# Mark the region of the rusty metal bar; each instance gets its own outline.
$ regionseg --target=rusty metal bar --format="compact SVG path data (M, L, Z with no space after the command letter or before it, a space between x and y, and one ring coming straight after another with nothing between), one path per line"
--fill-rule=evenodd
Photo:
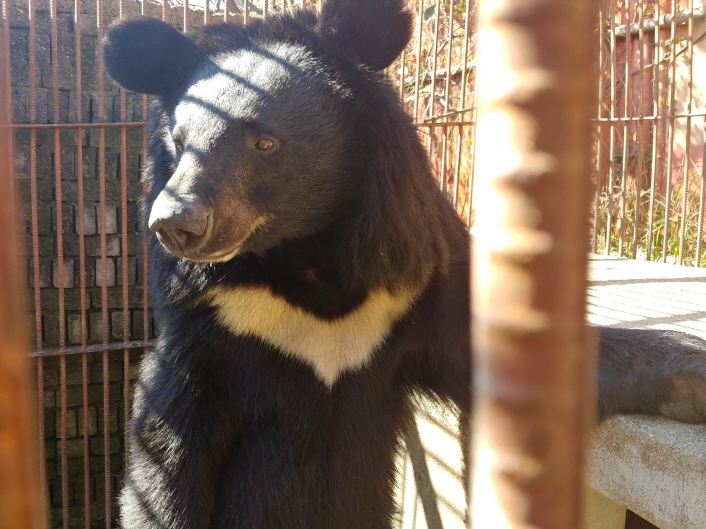
M677 261L679 265L683 264L684 254L684 245L686 232L688 209L688 200L690 193L689 187L690 177L691 132L692 118L688 117L686 123L685 145L684 146L685 152L683 165L684 169L684 173L682 185L682 207L680 223L678 250L678 256ZM688 81L686 106L688 115L692 112L693 92L693 41L694 11L693 0L689 0L689 15L687 27Z
M701 262L703 239L704 217L706 190L706 122L703 129L703 132L702 138L705 152L702 156L701 176L699 194L699 207L697 227L697 233L694 266L701 266Z
M661 28L669 27L673 24L681 25L686 24L691 20L701 20L706 18L706 7L702 6L697 8L690 7L688 10L662 16L660 17L657 13L654 18L629 25L629 30L631 34L635 34L641 30L649 30L653 29L657 31ZM625 38L627 34L627 25L623 25L615 29L615 33L617 37ZM658 2L653 5L657 6Z
M652 116L625 117L605 118L592 119L591 121L604 122L612 122L616 123L623 122L638 122L650 120L654 121L659 120L664 120L700 117L706 116L706 112L694 112L690 113L668 114L650 115Z
M473 251L473 338L475 354L471 505L471 519L476 528L509 528L566 529L583 527L583 475L589 408L595 404L588 388L596 369L586 347L585 309L586 267L585 243L590 173L588 153L593 52L590 45L596 10L593 2L499 0L484 3L479 58L481 114L478 133L478 170L486 187L478 207L478 228Z
M127 142L127 128L123 126L120 130L120 168L121 190L121 246L122 298L123 341L126 345L130 340L130 328L129 283L128 227ZM129 386L130 354L129 348L125 347L123 351L123 399L124 425L128 425L130 413L130 390ZM127 108L126 91L120 87L120 121L127 122ZM128 461L129 430L126 426L124 433L124 464L127 469ZM120 0L120 18L123 18L123 7L124 0ZM206 22L208 22L208 0L206 4L207 8ZM187 7L183 6L186 20Z
M105 128L98 128L99 136L98 163L99 181L99 219L101 278L101 302L103 343L107 345L109 341L109 327L107 273L107 244L106 221L106 151ZM105 525L106 529L111 529L112 495L112 488L110 456L110 410L109 387L109 351L104 347L102 354L103 378L103 431L104 447ZM98 66L97 70L98 100L98 109L97 118L100 123L105 122L105 78L102 51L102 46L97 46ZM102 0L97 0L97 6L96 13L98 41L102 41L104 32L103 9ZM168 2L163 2L162 16L166 19Z
M64 253L63 232L63 204L60 129L54 128L54 155L55 197L57 249L56 250L58 270L57 274L59 333L59 345L61 349L66 345L65 327ZM61 477L62 523L63 529L69 529L69 496L67 422L67 400L66 357L62 355L59 359L60 367L60 404L61 426L60 430L61 464L62 473ZM59 105L58 42L57 9L56 0L50 0L51 32L52 37L51 46L52 92L53 122L58 124L61 120Z
M633 229L632 259L637 259L638 247L639 230L642 206L641 201L642 176L643 148L643 135L644 121L639 121L637 131L637 138L638 150L634 197L635 201L635 211ZM644 18L644 6L640 6L639 17L640 29L638 33L639 67L638 106L638 117L644 117L644 31L642 23Z
M32 424L34 419L30 375L30 365L25 354L26 342L26 315L17 307L24 307L20 261L21 243L17 227L18 223L13 175L13 162L12 151L5 148L12 145L11 134L8 130L0 130L0 291L2 295L0 299L0 448L0 499L1 527L9 529L39 529L46 526L46 503L44 491L45 481L40 481L36 455L37 433ZM2 2L3 34L0 40L0 70L7 75L7 82L0 83L0 100L7 103L10 99L9 84L9 22L10 10L7 0ZM11 105L3 103L0 107L0 123L5 123L11 119ZM43 400L39 400L39 408L43 409Z
M41 348L43 327L42 322L40 266L38 212L37 163L37 135L35 129L30 129L30 190L33 264L34 292L35 329L37 349ZM29 32L29 75L30 123L35 124L37 120L37 104L36 17L35 0L28 0ZM39 466L40 482L42 487L47 487L45 427L44 400L44 368L43 359L39 358L37 362L37 384L39 436ZM48 500L45 494L40 494L41 509L44 513L48 512Z
M671 208L672 182L673 158L674 145L675 141L674 119L669 119L669 137L667 159L667 175L664 211L664 220L662 254L662 262L667 262L667 250L669 239L669 235ZM670 51L671 75L669 85L669 114L673 114L676 100L676 90L675 86L676 76L676 22L677 4L678 0L672 0L671 46Z
M446 43L446 53L447 65L445 74L444 93L445 112L449 112L450 108L450 87L452 55L453 49L452 43L454 16L453 18L454 8L454 0L449 0L448 13ZM441 191L448 200L448 179L447 175L448 153L448 128L442 129L441 148L441 166L439 176ZM437 10L441 8L442 3L437 3ZM448 122L449 118L445 116L444 121Z
M454 175L453 206L458 210L458 203L462 154L462 143L464 135L464 129L460 128L457 135L456 152L456 163ZM469 42L469 23L471 7L467 3L464 16L463 37L463 47L462 58L463 64L467 64L468 60ZM463 68L461 72L461 93L459 99L459 104L460 108L465 110L468 78L467 76L468 68ZM469 187L467 187L467 191L468 207L470 211L472 205L470 201L472 194L469 181Z
M619 231L618 256L622 258L623 254L625 241L626 207L627 180L628 178L627 171L629 163L629 145L630 133L629 124L624 123L622 131L623 135L621 176L620 189L621 187L620 200L620 214ZM630 70L631 62L630 50L631 46L631 39L625 39L625 57L624 80L623 84L624 90L624 117L629 118L631 97L631 74ZM623 2L622 17L623 21L630 20L632 15L631 2Z
M603 152L602 129L599 123L597 128L596 155L596 165L594 203L594 210L591 243L591 251L596 254L598 250L598 243L599 217L600 213L599 208L602 189L602 156ZM598 93L597 116L598 121L602 118L604 93L604 83L603 74L605 67L604 37L600 31L598 37L599 60L598 65ZM604 28L605 19L603 4L599 10L599 27Z
M607 186L608 200L608 204L606 214L606 229L605 248L604 253L610 256L612 237L612 223L613 195L615 180L615 134L616 136L615 123L610 126L609 153L609 170ZM610 36L610 117L613 121L616 117L616 71L617 65L615 35L614 31L611 31ZM611 28L615 29L615 8L611 0L609 15Z
M421 79L420 76L422 42L424 18L423 17L424 10L423 5L424 4L423 0L418 0L417 33L416 51L415 74L414 107L412 114L415 122L418 121L419 111L419 100Z
M659 110L659 90L660 82L659 77L660 69L659 65L660 33L659 27L655 25L654 32L654 43L652 53L653 76L652 99L653 99L652 147L651 174L649 206L649 228L647 231L646 260L651 261L652 259L654 218L655 214L656 182L658 172L657 169L659 161L657 155L659 143L659 129L657 121ZM659 19L659 2L654 4L655 14L655 18Z
M472 151L472 164L471 162L468 190L468 198L469 206L466 221L467 228L471 228L473 221L473 199L474 195L477 147L477 130L475 121L471 125ZM475 23L474 34L479 36L481 23L480 6L475 3ZM472 99L472 108L477 108L478 104L478 70L476 70L476 74L474 78L474 87ZM477 39L476 41L476 57L477 55Z

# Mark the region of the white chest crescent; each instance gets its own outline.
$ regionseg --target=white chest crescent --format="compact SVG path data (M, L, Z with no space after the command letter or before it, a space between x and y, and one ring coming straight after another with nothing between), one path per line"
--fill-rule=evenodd
M393 294L384 289L371 292L363 303L354 310L342 317L332 321L324 320L286 302L283 298L273 295L267 287L242 286L235 288L218 287L214 292L211 303L215 307L218 321L236 335L257 337L288 355L295 357L307 363L327 386L331 387L343 371L362 367L371 359L375 351L388 336L393 326L408 310L420 292L421 288L401 289Z

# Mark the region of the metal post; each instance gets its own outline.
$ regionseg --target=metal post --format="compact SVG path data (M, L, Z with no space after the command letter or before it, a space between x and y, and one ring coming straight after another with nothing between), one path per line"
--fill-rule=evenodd
M496 0L483 3L479 56L479 94L481 107L476 152L479 189L477 235L473 251L473 279L474 407L472 430L471 522L475 528L511 528L574 529L582 527L584 455L594 399L589 381L595 376L594 358L586 344L585 306L588 199L590 183L589 144L593 54L590 44L598 11L594 2Z
M38 529L43 526L40 506L41 490L36 456L37 436L33 426L34 417L31 399L30 366L27 355L27 346L25 330L26 316L21 308L25 306L21 288L24 282L21 278L19 261L20 247L12 172L11 129L0 126L0 290L0 387L0 529ZM5 50L0 50L0 71L7 72ZM0 83L0 100L4 102L9 99L5 83ZM7 122L6 107L3 103L0 107L0 125ZM5 38L0 38L0 47L4 47Z

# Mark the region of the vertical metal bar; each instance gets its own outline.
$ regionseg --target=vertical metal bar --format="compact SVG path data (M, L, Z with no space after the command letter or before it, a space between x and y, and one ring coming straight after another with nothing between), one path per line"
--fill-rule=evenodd
M638 103L638 115L640 119L637 122L637 152L635 186L635 210L633 230L632 258L637 259L640 221L642 208L641 200L643 158L644 99L644 30L643 26L644 20L644 5L640 7L638 20L639 28L638 36L639 66Z
M400 66L399 70L398 91L398 95L399 99L402 104L404 103L404 99L405 73L406 49L404 49L401 54L399 62Z
M63 348L66 344L65 337L65 300L64 279L63 208L62 178L61 169L61 146L59 129L54 129L54 163L55 185L56 232L57 242L57 274L59 333L59 346ZM62 521L64 529L69 529L69 493L67 440L66 359L65 355L61 355L59 360L60 364L60 402L61 424L60 432L61 460L62 474L61 478L62 488ZM55 123L60 123L59 93L58 88L59 79L58 72L58 40L57 9L56 0L50 0L51 31L52 39L51 46L53 119Z
M64 529L69 529L69 507L68 484L68 468L67 445L67 412L66 389L66 355L60 355L60 395L61 417L61 458L62 480L62 523Z
M10 19L10 8L9 4L10 0L2 0L3 37L3 55L5 78L5 83L3 89L5 94L4 99L5 103L4 114L4 118L8 124L12 122L12 81L11 58ZM14 133L6 133L4 139L7 159L10 160L14 158ZM10 192L15 194L15 178L9 178Z
M653 250L654 220L655 211L656 183L658 172L659 122L656 118L660 113L660 94L659 90L660 84L659 79L660 69L659 64L660 44L661 42L659 25L656 23L654 31L654 41L652 58L653 80L652 95L653 101L652 112L653 118L651 127L652 133L651 160L650 190L649 205L649 223L647 235L646 260L651 261ZM655 20L659 20L660 14L659 1L654 4L655 13L654 14Z
M701 262L703 237L704 219L704 206L706 195L706 122L703 128L703 134L702 139L703 145L703 149L700 184L699 201L699 207L697 227L697 233L694 266L702 266Z
M623 255L625 240L625 227L627 219L626 208L626 194L627 180L628 176L627 171L629 163L629 144L631 123L627 120L621 124L623 135L623 147L622 156L621 179L620 214L618 257ZM629 118L631 114L630 110L631 96L630 88L631 74L631 57L630 53L631 35L628 30L625 43L624 97L624 117ZM623 2L622 23L629 27L631 23L631 2Z
M595 11L593 2L498 0L484 3L479 51L481 112L478 135L478 171L487 187L479 207L478 229L474 246L473 300L474 384L471 511L476 527L561 529L582 527L584 486L582 477L588 434L588 409L594 405L588 380L596 374L589 366L585 324L586 255L579 241L584 239L590 169L588 156L592 50L590 45Z
M128 208L128 187L127 182L128 178L127 167L127 128L123 125L120 129L120 168L121 190L121 248L122 294L123 340L127 343L130 339L130 322L129 289ZM129 463L129 453L127 449L129 444L129 432L127 428L129 417L130 389L129 384L130 353L127 347L123 351L123 407L125 428L124 433L124 465L126 469ZM120 87L120 121L124 123L127 121L126 91ZM123 17L123 7L124 0L120 0L120 17Z
M603 147L602 126L600 122L597 125L596 160L596 181L594 197L594 210L591 249L592 253L596 253L598 249L599 212L600 198L602 187L602 159ZM598 81L597 116L599 120L603 117L604 81L603 75L605 68L604 33L604 1L599 10L599 17L598 46L599 50Z
M101 272L101 298L103 343L107 344L109 339L108 295L107 284L107 253L106 220L106 158L105 128L100 126L98 130L99 134L99 159L98 163L99 179L99 220ZM110 455L110 411L109 388L109 353L105 349L102 354L103 374L103 422L104 454L105 492L105 523L106 529L111 529L112 497ZM102 52L102 47L98 45L98 81L98 122L102 124L105 120L105 82ZM98 41L102 41L104 32L102 0L97 0L97 25ZM163 2L163 17L167 15L167 2Z
M0 515L10 526L25 529L40 529L46 525L45 474L39 476L36 453L37 430L31 426L33 420L30 373L26 352L25 315L20 308L24 306L20 259L22 242L18 238L15 187L13 179L12 151L6 149L11 143L12 131L1 126L9 122L11 117L10 92L9 54L9 6L7 0L2 0L3 34L0 40L0 71L7 75L6 81L0 83L0 130L0 271L0 293L0 396L0 470ZM38 406L42 416L44 406L43 381L40 381ZM43 430L43 416L39 428Z
M82 387L82 403L83 407L82 411L83 425L83 457L84 471L83 475L84 479L84 525L85 529L90 529L91 521L91 510L90 499L91 485L90 470L89 447L89 420L88 393L88 367L87 354L82 352L81 359Z
M41 350L43 345L42 332L41 286L38 223L37 155L37 140L36 129L30 129L30 191L34 290L35 328L37 350ZM36 87L37 83L36 46L36 19L35 0L28 0L29 34L29 71L30 123L37 124L37 98ZM40 356L37 361L39 433L40 449L39 461L40 479L42 490L47 487L45 430L44 425L44 369L43 360ZM40 497L41 508L44 513L48 512L48 505L46 494L42 493Z
M183 24L183 33L187 33L189 29L189 0L184 0ZM226 1L226 15L227 13L227 0Z
M449 10L448 15L446 48L447 57L446 72L444 88L444 96L445 100L444 111L446 115L452 108L450 102L450 79L452 64L452 53L453 49L452 45L453 27L454 20L453 16L454 6L454 0L449 0ZM446 172L448 160L448 141L449 127L442 127L442 152L441 167L439 176L442 193L448 198L448 181ZM450 118L446 117L442 120L448 123ZM439 2L437 9L442 5Z
M436 78L439 47L439 34L441 3L435 4L434 23L434 31L432 51L432 68L430 74L430 88L428 108L428 116L426 109L423 115L424 119L427 117L432 118L435 114L436 84ZM435 135L437 131L435 128L430 127L429 130L427 150L428 148L428 156L431 158L433 154L432 150L433 148ZM442 175L439 175L440 183L443 179Z
M478 94L478 77L479 69L476 62L476 73L474 77L473 100L473 120L474 124L472 128L471 136L472 146L472 154L473 156L470 171L470 178L468 188L468 204L469 202L468 215L466 221L466 225L470 230L473 220L473 199L476 179L475 179L477 155L477 138ZM475 23L475 35L479 35L481 26L480 6L474 3ZM476 47L475 51L477 56L478 50L478 44L476 39Z
M244 24L247 25L249 20L249 0L244 0L244 4L243 21Z
M609 157L609 181L607 187L608 194L606 220L606 230L605 255L610 255L611 251L612 233L612 221L613 195L615 180L615 141L616 125L615 121L616 115L616 70L617 64L615 34L615 12L613 0L610 0L610 9L609 13L611 30L610 33L610 48L611 52L610 67L610 134Z
M210 11L210 0L205 0L204 17L204 24L206 24L210 23L211 14Z
M688 220L688 201L690 194L689 186L690 182L691 158L691 132L692 118L690 115L692 111L693 91L693 46L694 4L693 0L689 0L688 5L689 15L687 29L688 80L687 95L687 100L686 104L687 110L686 126L684 159L683 163L684 173L682 189L682 207L680 225L678 255L678 264L683 264L684 254L684 246L686 234L686 228Z
M669 134L669 138L667 158L667 175L664 218L664 229L662 249L662 262L666 262L668 249L671 209L672 179L675 124L674 118L668 118ZM673 115L674 111L676 96L676 18L678 0L672 0L671 43L670 49L671 75L669 86L669 115Z
M418 0L418 13L417 28L418 32L417 39L415 71L414 109L413 114L415 123L419 120L419 101L420 87L422 80L420 77L420 71L422 59L421 53L424 22L423 15L423 0Z
M79 127L76 133L76 142L77 150L76 154L77 166L78 201L77 208L79 244L79 274L81 334L81 345L86 346L88 337L87 322L86 264L85 253L85 207L84 184L83 149L83 129ZM89 414L88 391L88 360L86 352L81 354L82 390L83 449L84 509L84 529L90 529L91 519L91 489L89 443ZM82 65L81 42L81 0L74 0L74 17L76 76L76 99L77 119L81 122L82 110Z
M459 109L465 109L468 78L467 76L468 60L469 38L468 34L471 6L467 1L465 8L463 34L463 47L461 69L461 91L459 101ZM453 203L455 208L458 208L458 199L460 183L460 177L463 143L463 139L465 131L465 127L461 126L458 130L456 149L456 156L454 178ZM470 198L472 192L468 187L466 196ZM469 211L471 206L470 199L468 203Z

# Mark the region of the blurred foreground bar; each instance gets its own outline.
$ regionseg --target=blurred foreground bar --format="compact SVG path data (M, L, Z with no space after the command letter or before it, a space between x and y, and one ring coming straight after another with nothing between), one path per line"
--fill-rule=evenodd
M594 352L588 348L585 325L586 249L588 198L590 177L588 156L593 57L590 42L597 12L594 2L496 0L482 3L478 69L480 115L476 147L479 196L473 260L474 409L472 427L471 521L474 528L573 529L583 527L584 493L581 481L594 397L590 382L595 374Z

